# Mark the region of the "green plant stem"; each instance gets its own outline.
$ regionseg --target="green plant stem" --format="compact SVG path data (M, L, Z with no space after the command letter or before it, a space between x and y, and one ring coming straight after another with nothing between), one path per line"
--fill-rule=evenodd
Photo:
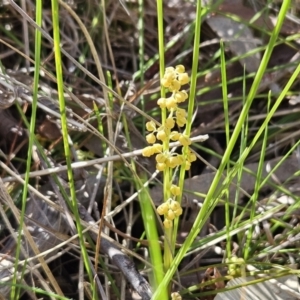
M33 94L32 111L29 132L28 152L26 164L25 183L23 187L22 200L22 204L20 218L20 223L18 233L18 238L16 247L15 264L15 270L12 282L12 287L10 297L11 299L15 299L16 295L15 285L17 281L17 271L20 253L21 248L22 230L24 223L24 219L25 215L27 194L28 194L29 175L31 167L32 153L34 142L34 136L36 120L37 100L38 87L39 79L40 57L41 53L41 32L36 29L35 32L35 67L33 89ZM36 1L36 21L37 25L41 26L42 20L42 1Z
M188 106L187 121L184 133L188 136L190 136L192 125L192 121L194 109L196 93L197 81L198 66L199 56L199 50L201 30L201 18L202 10L201 1L199 0L197 2L196 16L194 37L193 54L193 59L192 70L190 78L190 90L189 95ZM181 194L175 198L180 204L182 200L182 194L184 186L185 172L186 174L185 167L185 163L180 167L179 178L179 183L178 185L180 189ZM174 219L174 226L171 243L174 251L177 235L179 222L179 218ZM189 151L189 147L185 146L182 151L184 157L187 157Z
M163 0L157 0L157 5L158 27L158 35L159 57L160 75L160 79L163 78L165 70L165 63L164 59L165 47L164 38L163 15ZM170 244L172 236L172 228L166 229L165 227L164 255L164 267L166 272L169 268L173 259L172 247L170 247ZM166 168L166 169L163 173L163 183L164 201L166 202L170 197L170 181L172 177L172 172L170 168ZM162 122L162 126L164 126L167 116L167 108L161 109ZM163 143L163 151L169 151L169 142L167 138ZM166 96L165 89L161 84L161 97L163 98Z
M262 176L262 172L264 167L263 165L266 154L266 150L268 141L268 127L265 128L263 143L262 142L262 147L260 153L260 157L257 171L257 175L255 183L254 192L250 200L251 205L250 220L251 222L254 218L256 213L256 202L258 198L259 194L260 184ZM251 240L252 242L253 227L251 227L248 232L247 237L246 244L244 248L244 259L246 260L249 258L251 246L250 247ZM270 106L271 100L271 92L269 92L268 100L268 104L267 108L269 113Z
M156 220L157 218L153 208L149 194L148 188L143 187L142 183L147 181L147 177L142 174L138 180L136 180L136 184L137 188L142 191L139 194L139 201L145 229L146 234L149 245L149 250L151 262L153 269L154 284L153 287L154 291L158 287L159 283L163 280L165 272L164 272L162 256L156 224ZM168 290L169 289L165 288L162 295L162 299L168 299Z
M222 89L223 103L224 113L225 125L226 141L226 145L228 145L230 139L229 118L228 100L227 87L226 64L225 56L225 52L223 40L220 41L220 45L221 55L220 54L221 62L221 67ZM225 220L227 232L226 254L228 258L231 256L231 244L229 231L230 229L230 204L228 200L229 198L228 190L225 190L224 194L225 202ZM226 169L227 169L227 178L229 174L230 162L231 161L228 161Z
M61 118L63 140L65 156L66 156L66 163L68 168L67 172L69 181L71 201L69 203L71 209L75 217L76 222L76 226L78 233L81 251L84 261L85 267L87 271L93 294L94 294L95 286L92 271L90 266L87 252L84 241L84 237L82 231L75 190L75 186L71 164L71 154L69 146L67 123L66 109L65 104L63 84L62 65L61 53L60 48L59 13L58 0L52 0L52 10L54 50L58 93Z
M160 78L163 78L165 70L165 62L164 58L165 50L164 36L163 17L163 0L157 0L157 4L158 30L158 37L159 57L159 65L160 69L159 70L160 74ZM165 97L165 91L164 87L161 87L161 97Z
M139 69L142 70L144 69L144 54L145 56L144 49L144 0L138 0L139 8L139 18L138 23L139 33L139 37L138 41L139 45ZM142 135L145 136L145 119L143 115L142 118ZM141 106L142 110L145 110L145 100L144 95L141 95ZM140 83L143 88L144 85L144 74L142 71L140 78Z

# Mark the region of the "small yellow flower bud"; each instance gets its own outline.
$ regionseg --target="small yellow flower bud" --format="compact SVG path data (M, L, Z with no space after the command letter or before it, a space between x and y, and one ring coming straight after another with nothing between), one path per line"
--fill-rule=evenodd
M157 211L159 215L163 215L167 213L169 208L168 207L167 203L164 203L162 204L157 207Z
M176 211L181 207L179 203L176 201L172 199L169 205L169 208L173 210L174 211Z
M239 257L237 257L236 262L238 264L245 264L245 260L243 258Z
M161 85L167 88L171 85L172 81L167 79L168 78L162 78L161 81Z
M169 209L165 216L166 218L170 220L174 220L176 216L174 212L172 211L174 210Z
M175 100L176 98L177 103L181 103L185 101L188 97L188 93L187 95L186 91L182 90L184 91L178 91L174 94Z
M195 154L196 153L190 152L189 153L187 159L189 162L192 162L197 160L197 158Z
M169 73L173 73L174 75L175 71L174 67L167 67L165 70L165 74Z
M150 121L146 123L146 129L151 132L152 131L156 130L156 125L154 121Z
M170 134L170 139L173 141L177 141L179 138L181 134L177 131L172 131Z
M147 142L150 144L151 144L155 143L156 139L155 135L152 133L151 133L147 135L146 138Z
M154 153L158 153L162 152L162 145L158 143L154 143L156 144L153 144L152 149L153 147L153 155Z
M179 73L184 73L185 71L185 67L182 65L177 65L175 69L176 72Z
M183 73L178 75L178 80L180 84L180 85L184 85L188 83L189 83L190 80L188 75L187 73Z
M161 98L159 99L158 99L157 103L158 105L161 109L166 108L166 98Z
M177 292L173 292L171 295L171 300L182 300L182 296Z
M165 163L165 162L167 158L165 155L166 154L160 153L156 155L156 162L159 163Z
M167 219L165 219L163 223L165 228L167 229L172 228L173 224L173 222L171 220Z
M184 159L183 155L177 155L178 163L178 165L182 165L184 161Z
M177 106L177 103L175 98L171 96L172 97L167 98L165 104L166 106L165 107L170 110L171 109L173 108L174 110Z
M187 122L186 118L181 117L177 117L176 122L176 123L179 127L183 127L186 123Z
M177 156L175 156L177 157L174 156L170 157L170 158L166 160L166 165L171 168L174 168L179 165L178 164L179 161Z
M163 130L159 130L161 131L158 131L156 136L158 140L165 141L167 137L166 132Z
M186 171L190 170L191 164L189 161L186 161L185 164L185 169Z
M180 207L174 211L175 216L177 217L181 215L183 211L181 207Z
M176 92L180 90L181 86L180 82L177 80L173 80L170 86L168 87L171 92Z
M176 185L172 185L170 188L170 192L175 196L176 196L180 195L180 191L181 192L179 187Z
M171 129L175 126L175 122L174 119L169 117L170 118L167 118L165 122L165 126L167 129Z
M164 163L157 163L156 165L156 169L159 171L164 171L166 168L166 164Z
M145 147L142 151L142 155L145 157L149 157L154 154L153 148L152 146L149 146Z
M186 110L181 108L177 108L175 114L177 118L185 118L187 114Z
M176 73L173 71L175 70L168 72L165 73L163 78L164 78L169 81L171 82L172 81L176 78Z
M187 146L191 145L191 141L189 137L189 136L182 134L181 134L179 138L179 141L181 145L186 146Z
M176 78L176 74L174 70L174 68L170 69L167 68L163 78L161 80L161 85L167 88L169 88L172 83Z

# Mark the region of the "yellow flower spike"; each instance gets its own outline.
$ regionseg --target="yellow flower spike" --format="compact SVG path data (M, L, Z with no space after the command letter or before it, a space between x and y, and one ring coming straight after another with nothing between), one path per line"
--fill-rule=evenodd
M176 123L179 127L183 127L186 123L187 122L186 118L181 117L176 119Z
M179 141L181 145L186 146L187 146L191 145L191 141L189 137L189 136L182 134L181 135L179 138Z
M152 133L151 133L147 135L146 138L147 142L150 144L152 144L156 142L156 138L154 134Z
M176 216L174 212L172 211L174 210L169 209L167 213L165 215L166 219L173 220L174 220Z
M175 216L178 217L182 214L183 211L181 207L180 207L174 211Z
M158 106L162 109L166 108L166 104L167 100L166 98L159 98L157 102Z
M150 121L146 123L146 129L151 132L152 131L156 130L156 125L154 121Z
M165 141L167 138L166 132L163 130L159 130L161 131L158 131L156 136L158 140Z
M171 92L176 92L180 90L181 86L181 85L180 81L176 80L173 80L170 86L168 87Z
M167 159L168 158L164 155L166 154L160 153L156 155L156 159L155 157L157 163L165 163L165 162Z
M187 73L181 73L183 74L179 74L178 77L178 81L180 85L184 85L188 83L189 83L190 79Z
M166 168L167 167L165 163L157 163L156 166L156 170L160 171L164 171Z
M180 189L177 185L172 185L171 184L170 191L172 194L172 195L176 196L180 195L181 190Z
M188 96L187 92L183 90L184 91L179 91L174 94L174 96L178 103L181 103L185 101L188 97Z
M155 143L155 145L154 143L152 147L153 149L153 154L162 152L162 150L163 146L161 144L157 143Z
M157 207L157 211L159 215L163 215L167 213L169 209L168 205L165 203L162 204Z
M182 65L177 65L175 69L176 72L179 73L184 73L185 71L185 67Z
M151 157L149 156L153 155L153 151L151 146L148 146L143 149L142 150L142 155L145 157Z
M177 107L177 103L175 98L171 96L172 97L167 98L165 103L165 107L170 110L173 108L174 109L178 108Z
M169 138L170 136L170 140L174 141L178 141L179 138L181 134L177 131L171 131Z
M163 224L166 229L172 228L173 224L173 222L171 220L165 219L163 223Z
M190 170L191 164L189 161L186 161L185 164L185 169L186 171Z
M175 122L173 118L168 117L165 122L165 126L167 129L171 129L175 126Z
M180 203L172 199L170 203L169 208L173 210L173 211L177 211L180 207L181 208L180 204L178 204Z

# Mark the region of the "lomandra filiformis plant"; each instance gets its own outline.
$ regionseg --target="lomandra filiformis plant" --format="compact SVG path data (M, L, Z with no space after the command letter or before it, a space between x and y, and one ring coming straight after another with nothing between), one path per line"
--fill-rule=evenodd
M143 156L147 157L156 154L156 170L164 172L163 179L168 182L163 186L166 190L164 194L169 196L165 198L166 201L157 208L157 213L164 216L164 223L165 228L172 228L174 219L182 214L182 209L180 204L175 197L181 194L180 188L172 182L174 168L175 169L183 165L185 170L189 170L192 162L196 160L195 154L190 151L184 151L180 154L171 152L169 146L170 141L177 141L183 146L189 146L191 143L190 137L176 130L173 130L176 125L178 129L184 127L187 121L187 113L185 109L179 107L180 103L185 102L188 98L188 93L181 87L189 83L190 79L183 65L177 65L179 66L166 68L164 76L161 80L161 85L172 94L168 97L158 99L157 103L162 111L162 125L157 127L155 121L150 121L146 123L146 128L150 133L146 136L147 142L152 145L143 149Z

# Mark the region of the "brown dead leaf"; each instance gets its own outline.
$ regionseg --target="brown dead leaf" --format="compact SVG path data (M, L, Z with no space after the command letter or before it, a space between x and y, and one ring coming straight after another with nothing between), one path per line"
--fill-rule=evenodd
M217 289L221 289L225 288L225 284L224 280L220 280L222 281L216 281L215 284ZM224 277L222 275L216 267L214 269L214 278L216 279Z
M37 131L41 136L42 137L52 141L59 139L61 136L60 130L59 129L56 124L45 118L42 123L38 126Z

